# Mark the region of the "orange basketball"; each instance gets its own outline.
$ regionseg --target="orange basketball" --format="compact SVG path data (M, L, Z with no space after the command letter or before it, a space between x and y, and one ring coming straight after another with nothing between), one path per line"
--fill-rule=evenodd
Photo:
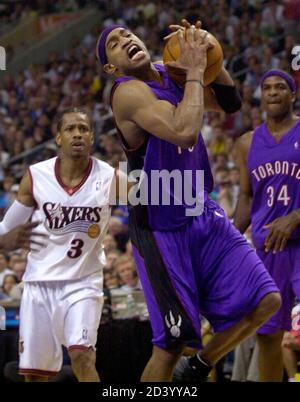
M215 46L207 51L207 66L204 75L204 85L206 86L213 82L219 73L222 67L223 61L223 53L222 48L219 42L213 35L209 33L209 38L210 42ZM164 48L163 55L163 62L175 61L179 58L180 54L180 47L177 35L173 35L167 42ZM179 85L184 85L186 74L180 70L169 66L167 69L169 74L174 81Z

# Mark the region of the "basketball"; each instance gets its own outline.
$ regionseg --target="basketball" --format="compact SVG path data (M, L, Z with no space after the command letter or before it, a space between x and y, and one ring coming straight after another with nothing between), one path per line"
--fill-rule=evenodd
M219 73L222 67L223 61L223 53L222 48L219 42L213 35L209 33L209 41L215 46L212 48L207 50L207 66L204 75L204 85L206 86L213 82ZM167 42L164 48L163 55L163 62L166 63L172 61L176 61L180 56L180 47L177 35L173 35ZM173 80L179 85L184 85L186 75L185 72L170 66L166 66L169 74Z

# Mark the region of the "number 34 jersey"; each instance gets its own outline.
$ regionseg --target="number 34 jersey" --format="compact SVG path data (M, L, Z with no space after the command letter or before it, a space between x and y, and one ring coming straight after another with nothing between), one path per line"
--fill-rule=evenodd
M43 240L45 247L35 246L36 250L29 253L26 271L23 278L24 281L48 281L73 280L88 276L96 272L102 275L102 269L105 262L105 257L102 242L107 230L110 213L110 191L114 176L114 169L106 163L91 157L82 181L75 187L69 188L64 185L60 177L60 159L56 157L33 165L29 169L32 185L32 193L37 205L31 220L41 222L36 231L48 235L47 239Z
M251 214L252 230L252 236L254 244L256 248L263 248L265 239L269 233L269 229L263 229L264 225L272 222L277 218L287 215L294 210L300 208L300 118L289 131L287 131L277 143L276 139L270 134L266 122L256 128L253 134L252 142L248 157L248 168L253 194L253 198ZM291 236L291 239L300 238L300 231L298 227Z

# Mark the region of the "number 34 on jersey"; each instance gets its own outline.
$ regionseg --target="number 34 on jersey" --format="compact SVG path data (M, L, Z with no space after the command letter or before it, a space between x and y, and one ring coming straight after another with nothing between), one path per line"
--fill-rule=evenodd
M278 193L277 194L273 186L268 186L267 189L267 197L268 195L267 204L269 208L273 207L276 202L282 202L285 207L288 206L290 201L291 201L291 197L289 196L288 185L284 184L286 185L282 185Z

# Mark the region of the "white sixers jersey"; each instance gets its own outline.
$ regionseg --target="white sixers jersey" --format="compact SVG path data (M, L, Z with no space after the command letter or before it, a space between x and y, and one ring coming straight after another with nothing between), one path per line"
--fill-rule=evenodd
M101 243L106 233L110 214L109 195L114 175L114 169L106 163L91 157L85 176L79 185L74 188L65 188L59 176L60 159L56 157L31 166L29 170L32 182L32 193L37 205L32 217L32 221L42 221L35 231L45 233L49 236L46 247L29 253L26 271L23 278L24 281L34 281L71 280L81 278L97 272L102 276L102 269L105 262L105 256Z

